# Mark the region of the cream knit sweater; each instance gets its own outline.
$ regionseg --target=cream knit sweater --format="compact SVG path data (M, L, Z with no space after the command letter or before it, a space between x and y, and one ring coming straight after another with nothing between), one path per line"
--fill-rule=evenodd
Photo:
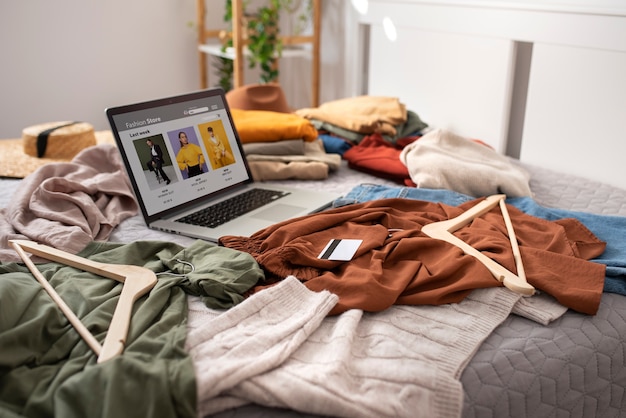
M329 292L313 293L292 276L277 285L260 292L225 312L209 310L196 300L191 301L187 344L196 370L199 417L249 403L292 409L302 412L345 417L369 416L388 417L459 417L463 402L463 391L459 378L464 368L485 338L512 312L545 324L561 316L567 310L547 296L523 298L504 288L477 289L461 303L436 306L394 306L382 312L368 313L354 309L337 316L326 316L338 298Z
M408 169L411 180L420 188L446 189L477 197L503 193L510 197L532 196L529 184L529 175L520 167L514 165L504 156L497 153L494 149L443 129L438 129L429 132L403 149L400 155L400 159Z

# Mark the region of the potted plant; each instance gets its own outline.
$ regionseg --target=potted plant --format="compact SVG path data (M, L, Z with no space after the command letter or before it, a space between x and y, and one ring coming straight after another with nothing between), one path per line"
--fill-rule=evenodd
M302 0L268 0L266 4L260 7L253 13L244 13L245 29L244 36L248 52L249 68L260 67L260 83L277 82L279 74L277 63L282 54L283 45L280 33L280 15L283 10L291 14L301 9ZM232 59L217 57L216 66L220 86L227 90L232 89L232 77L234 69ZM300 31L302 26L307 22L311 7L311 2L307 0L307 6L298 16L298 26L295 31ZM232 24L232 0L225 0L225 8L224 21ZM233 46L232 37L227 35L222 38L222 53Z
M261 70L260 83L267 83L277 81L279 72L276 64L282 53L282 42L279 35L280 31L279 24L279 15L282 3L281 0L270 0L268 5L260 7L255 14L246 14L247 28L247 47L250 53L249 63L249 67L253 68L258 64Z

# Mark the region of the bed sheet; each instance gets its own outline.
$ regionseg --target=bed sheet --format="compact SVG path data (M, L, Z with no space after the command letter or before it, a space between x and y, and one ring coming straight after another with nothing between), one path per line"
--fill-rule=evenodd
M551 324L544 326L516 315L509 316L482 344L465 368L461 378L464 391L463 417L532 416L591 416L614 417L622 416L626 406L626 300L623 296L604 293L598 315L588 316L569 311ZM536 201L543 206L600 214L626 216L626 191L593 181L514 161L526 169L531 175L530 185ZM344 162L340 170L323 181L290 181L270 182L309 189L323 189L343 193L362 183L371 183L398 186L392 182L349 169ZM195 239L147 229L139 215L122 222L111 236L110 241L128 242L139 240L169 240L185 245L191 244ZM313 416L309 414L252 405L248 405L217 414L218 417ZM0 183L0 207L6 206L19 181L3 179Z
M546 327L512 314L484 341L461 375L464 392L463 417L525 417L529 416L614 417L623 416L626 405L626 299L622 295L604 293L598 315L586 316L570 311ZM530 184L534 199L543 206L605 215L626 216L626 191L578 176L569 175L511 160L526 169L531 176ZM269 410L253 406L246 406L236 410L223 413L218 417L262 416ZM290 416L294 412L273 410L280 416ZM379 182L363 176L366 181Z
M626 408L626 300L623 295L604 293L598 315L588 316L570 311L546 327L516 315L509 316L482 344L465 369L460 379L464 390L463 417L525 417L529 416L620 417ZM528 170L533 197L541 206L606 215L626 216L626 190L577 176L567 175L548 169L510 160ZM323 187L341 191L360 183L395 184L343 168L339 176L331 176L325 183L301 182L298 187ZM308 414L249 405L215 415L221 417L260 416L313 416Z

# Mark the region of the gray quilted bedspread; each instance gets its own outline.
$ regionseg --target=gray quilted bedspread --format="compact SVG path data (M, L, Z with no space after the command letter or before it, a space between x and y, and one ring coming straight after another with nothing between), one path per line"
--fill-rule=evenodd
M463 417L474 418L499 417L626 417L626 297L614 294L604 294L599 312L593 317L570 311L546 327L513 314L489 336L466 367L461 379L465 391ZM530 185L536 201L544 206L600 214L626 216L626 190L576 176L564 174L514 161L524 167L531 175ZM265 416L310 416L293 412L248 406L223 413L218 417ZM325 188L341 190L342 185L365 181L392 184L353 172L326 182Z
M626 417L626 297L614 294L604 294L599 311L595 316L587 316L570 311L546 327L513 314L489 336L466 367L461 379L465 393L462 417L474 418L527 417L541 418L546 417ZM544 206L600 214L626 216L626 190L620 189L580 177L564 174L514 161L524 167L531 175L530 185L536 201ZM288 411L247 406L219 414L220 418L233 417L266 417L311 416ZM340 192L347 185L365 182L393 184L350 171L343 171L341 177L330 178L323 187ZM302 187L316 187L310 183L303 183Z
M625 362L626 306L623 295L605 294L599 312L593 318L569 311L562 317L547 326L538 326L530 321L516 316L511 316L490 335L465 369L461 379L465 392L463 417L621 417L626 413L626 366Z
M540 326L519 316L511 316L490 335L465 369L461 379L465 392L463 417L626 417L626 297L604 293L599 312L594 317L568 311L564 316L547 326ZM532 174L531 187L537 201L545 206L601 214L626 216L626 191L593 181L532 166L523 165Z
M614 294L604 294L599 311L594 317L570 311L546 327L513 314L488 337L466 367L461 377L465 393L463 411L463 417L600 417L604 418L626 416L626 297ZM626 216L626 191L582 178L522 164L531 173L531 187L536 201L543 206L602 214ZM394 184L389 182L349 170L345 166L325 182L298 181L276 182L307 188L321 188L344 192L361 183ZM245 417L310 416L305 414L255 406L246 406L241 408L221 413L220 417ZM145 226L138 216L123 223L112 239L127 239L134 234L145 234ZM5 206L16 184L9 181L0 181L0 207ZM175 242L187 243L183 237L174 237Z
M551 170L525 164L521 164L531 175L530 186L536 200L544 206L599 214L626 216L626 190L617 188L607 184L576 176L559 173Z

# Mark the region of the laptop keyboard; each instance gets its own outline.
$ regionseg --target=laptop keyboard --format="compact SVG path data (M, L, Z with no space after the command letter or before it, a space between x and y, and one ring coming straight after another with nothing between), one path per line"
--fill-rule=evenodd
M286 192L257 188L244 192L229 199L220 202L179 219L178 222L207 227L214 228L262 206L290 194Z

